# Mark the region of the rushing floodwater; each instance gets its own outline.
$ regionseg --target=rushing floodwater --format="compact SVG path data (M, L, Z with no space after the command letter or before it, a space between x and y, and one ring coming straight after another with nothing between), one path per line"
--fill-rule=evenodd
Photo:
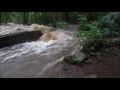
M53 43L51 42L45 43L43 42L28 42L24 43L12 46L13 47L8 47L1 49L0 50L0 59L2 60L1 63L2 63L10 59L21 56L22 55L32 53L41 53L39 52L43 51L47 49L46 45L47 46L51 44Z
M58 44L61 43L64 45L61 45L61 47L65 45L67 44L67 40L71 40L73 38L63 32L61 31L62 32L58 31L54 31L58 34L57 37L58 35L58 40L51 40L47 42L43 42L38 40L38 41L31 42L27 42L25 43L19 44L9 47L7 47L0 49L0 55L1 63L5 63L4 62L13 58L19 57L19 56L27 54L33 53L36 54L34 53L39 53L50 48L55 47L57 48L57 45L59 49L60 47ZM56 45L50 47L46 47L48 46L52 44L53 44L56 43Z
M46 74L45 75L45 71L49 71L49 68L53 65L55 61L64 55L64 51L66 51L68 47L72 46L72 43L70 42L74 42L73 33L74 32L62 30L52 31L58 36L58 40L51 40L47 42L39 41L41 40L36 41L23 43L19 44L9 47L7 47L0 49L0 72L1 76L0 77L48 77L48 73Z

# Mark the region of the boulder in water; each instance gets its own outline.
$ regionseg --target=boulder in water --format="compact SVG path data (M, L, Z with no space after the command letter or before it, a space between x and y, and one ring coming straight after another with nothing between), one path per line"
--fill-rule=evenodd
M85 57L85 54L81 52L81 47L77 46L76 46L71 54L70 54L66 56L65 56L64 60L71 63L75 64L75 63L83 61Z

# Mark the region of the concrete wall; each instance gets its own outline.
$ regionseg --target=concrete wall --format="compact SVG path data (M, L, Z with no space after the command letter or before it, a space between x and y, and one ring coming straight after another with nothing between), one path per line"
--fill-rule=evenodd
M21 32L12 34L4 35L0 36L0 48L1 48L5 47L10 46L21 43L33 41L37 40L41 37L42 33L39 31L27 31L25 32Z

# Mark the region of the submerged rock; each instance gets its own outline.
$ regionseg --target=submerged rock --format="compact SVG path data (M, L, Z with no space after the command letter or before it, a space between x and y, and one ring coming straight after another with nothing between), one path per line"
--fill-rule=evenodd
M65 56L64 60L71 63L75 64L75 63L83 61L85 57L85 54L81 52L81 50L82 48L78 46L76 46L73 50L71 54L70 52L70 54Z
M66 56L65 56L64 60L68 62L73 63L73 64L77 62L76 57L75 55L68 55Z

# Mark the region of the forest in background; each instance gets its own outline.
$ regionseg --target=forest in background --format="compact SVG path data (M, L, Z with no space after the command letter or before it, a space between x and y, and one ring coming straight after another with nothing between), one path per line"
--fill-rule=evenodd
M64 21L68 23L71 23L76 24L78 21L79 15L85 15L87 17L88 21L98 20L96 19L100 17L103 15L108 14L108 12L0 12L0 24L2 23L15 22L13 23L24 24L30 24L35 23L48 25L50 24L54 24L59 21Z
M5 23L12 22L20 24L30 24L35 23L39 24L50 25L54 23L54 24L58 21L65 21L69 23L76 23L76 19L78 14L81 14L78 12L0 12L0 17L1 17L0 19L0 23Z

